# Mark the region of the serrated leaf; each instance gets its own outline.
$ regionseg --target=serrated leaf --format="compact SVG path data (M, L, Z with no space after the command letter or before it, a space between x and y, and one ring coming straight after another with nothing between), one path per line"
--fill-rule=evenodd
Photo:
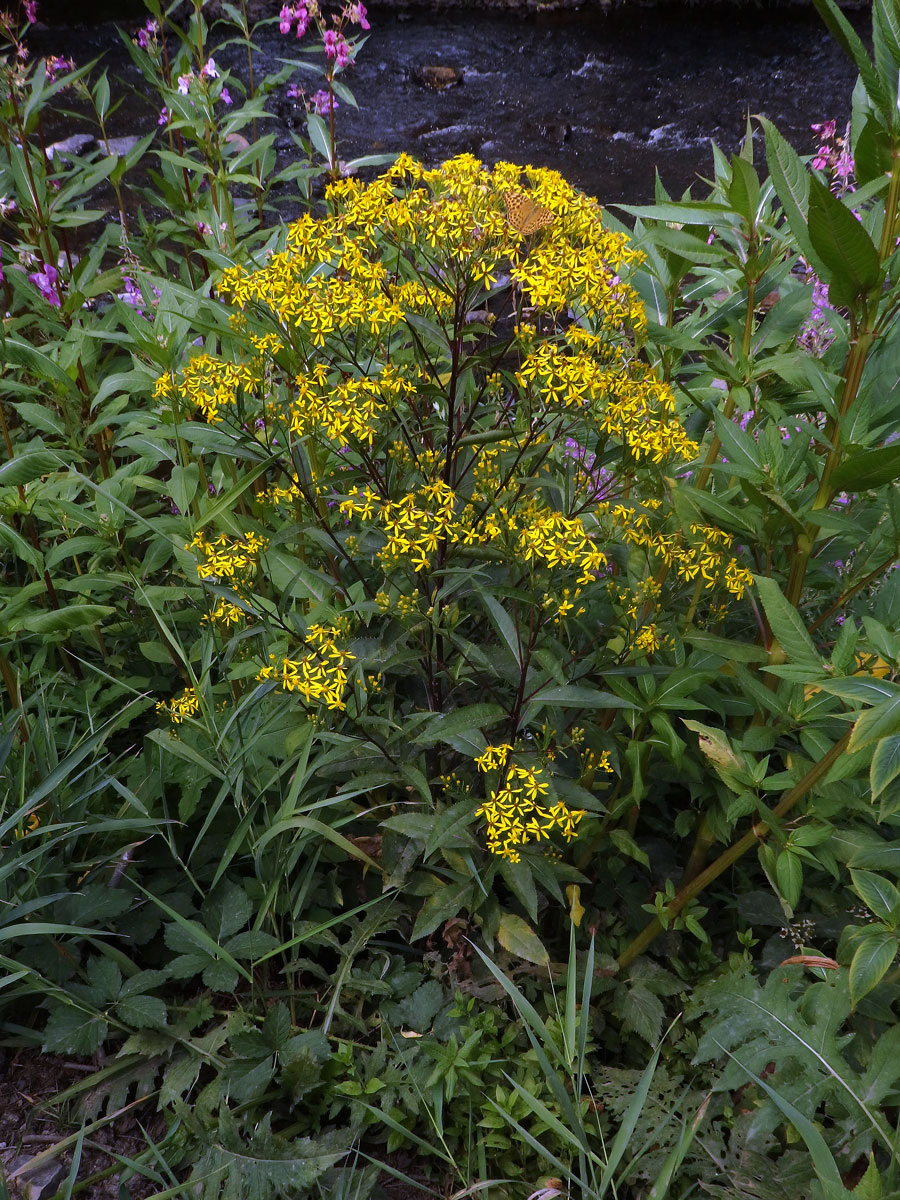
M754 580L772 631L786 655L794 664L807 665L817 674L821 671L822 665L820 657L802 619L796 609L784 596L775 580L755 574Z
M824 271L824 266L816 253L809 236L807 221L810 176L796 152L770 121L761 116L760 121L764 131L767 161L772 181L799 250L819 275Z
M878 285L881 278L881 268L877 249L863 226L846 205L816 178L810 178L808 221L809 236L817 254L826 267L831 297L838 303L852 305Z
M120 1000L116 1006L116 1015L119 1020L134 1029L142 1029L146 1028L157 1029L163 1028L167 1022L167 1010L164 1001L158 997L146 995L137 995Z
M411 941L427 936L447 920L455 916L468 907L472 900L474 885L466 880L457 883L437 886L435 890L426 900L418 914L410 937Z
M60 1005L52 1011L44 1029L42 1047L45 1053L91 1055L95 1053L106 1039L108 1031L108 1023L98 1015L94 1015L73 1007Z
M898 943L894 934L884 930L878 930L860 940L851 962L849 977L850 997L855 1008L861 999L877 986L891 965L896 955Z
M424 982L409 996L398 1002L396 1006L397 1017L403 1026L419 1033L425 1033L431 1028L434 1018L444 1004L446 994L437 980L431 979Z
M549 962L549 955L537 935L523 918L505 911L501 916L497 933L497 937L501 945L513 955L540 966L546 966Z

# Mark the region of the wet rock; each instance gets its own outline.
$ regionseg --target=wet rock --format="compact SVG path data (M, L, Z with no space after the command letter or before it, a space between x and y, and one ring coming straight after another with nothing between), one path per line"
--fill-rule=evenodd
M133 150L140 139L136 136L121 136L108 139L109 152L120 157L124 157Z
M18 1195L24 1200L46 1200L57 1192L66 1174L65 1165L53 1159L38 1163L32 1171L27 1169L28 1164L33 1161L31 1155L20 1155L13 1159L8 1166L9 1174L14 1176L17 1171L23 1171L12 1181L14 1189L12 1195Z
M51 160L55 157L70 157L79 155L96 141L92 134L78 133L67 138L53 143L47 147L47 155Z
M414 69L413 75L417 82L436 91L459 85L463 80L463 73L460 68L436 64L420 66Z

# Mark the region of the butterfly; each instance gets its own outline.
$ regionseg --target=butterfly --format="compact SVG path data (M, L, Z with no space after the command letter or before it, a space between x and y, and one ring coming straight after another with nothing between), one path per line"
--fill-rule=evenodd
M552 224L556 218L552 212L521 192L510 189L503 193L509 224L521 234L529 235Z

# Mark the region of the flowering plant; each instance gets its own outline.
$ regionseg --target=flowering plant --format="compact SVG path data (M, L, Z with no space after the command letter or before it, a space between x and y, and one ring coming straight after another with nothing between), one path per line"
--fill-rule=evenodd
M547 851L586 824L596 832L610 796L620 804L633 678L652 677L654 654L671 641L680 604L719 618L727 596L742 597L751 579L729 534L699 517L684 527L665 493L698 449L678 419L674 394L641 356L645 309L627 276L641 259L623 234L605 229L599 207L550 170L527 168L525 187L554 217L546 231L525 237L506 218L503 195L520 191L522 170L506 162L490 170L465 155L430 171L404 155L373 184L341 180L327 189L328 217L303 216L289 228L286 245L258 269L227 268L217 290L233 307L228 333L158 380L157 395L179 419L200 415L227 439L227 458L247 505L239 532L229 521L215 537L198 528L190 546L210 593L208 619L217 662L196 690L166 706L189 737L186 707L217 702L284 710L321 745L341 745L348 761L344 789L368 797L354 807L354 828L387 835L386 862L425 830L428 855L439 849L457 881L453 904L499 916L496 900L482 886L500 869L523 896L532 873L554 892L572 870ZM448 907L430 899L416 927L429 933ZM492 861L475 867L485 841Z

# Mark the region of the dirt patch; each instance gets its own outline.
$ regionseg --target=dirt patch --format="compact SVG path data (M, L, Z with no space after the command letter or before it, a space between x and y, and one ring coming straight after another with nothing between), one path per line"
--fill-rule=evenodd
M67 1180L82 1120L77 1098L61 1106L56 1099L97 1071L96 1064L72 1061L29 1048L16 1050L0 1050L0 1160L7 1175L20 1172L9 1184L11 1197L21 1196L41 1200L49 1200ZM140 1125L153 1137L160 1137L164 1130L150 1098L105 1124L92 1128L89 1120L77 1174L79 1183L89 1183L82 1193L92 1200L119 1200L119 1167L115 1155L134 1159L148 1148ZM151 1180L133 1176L127 1186L131 1200L143 1200L162 1186Z

